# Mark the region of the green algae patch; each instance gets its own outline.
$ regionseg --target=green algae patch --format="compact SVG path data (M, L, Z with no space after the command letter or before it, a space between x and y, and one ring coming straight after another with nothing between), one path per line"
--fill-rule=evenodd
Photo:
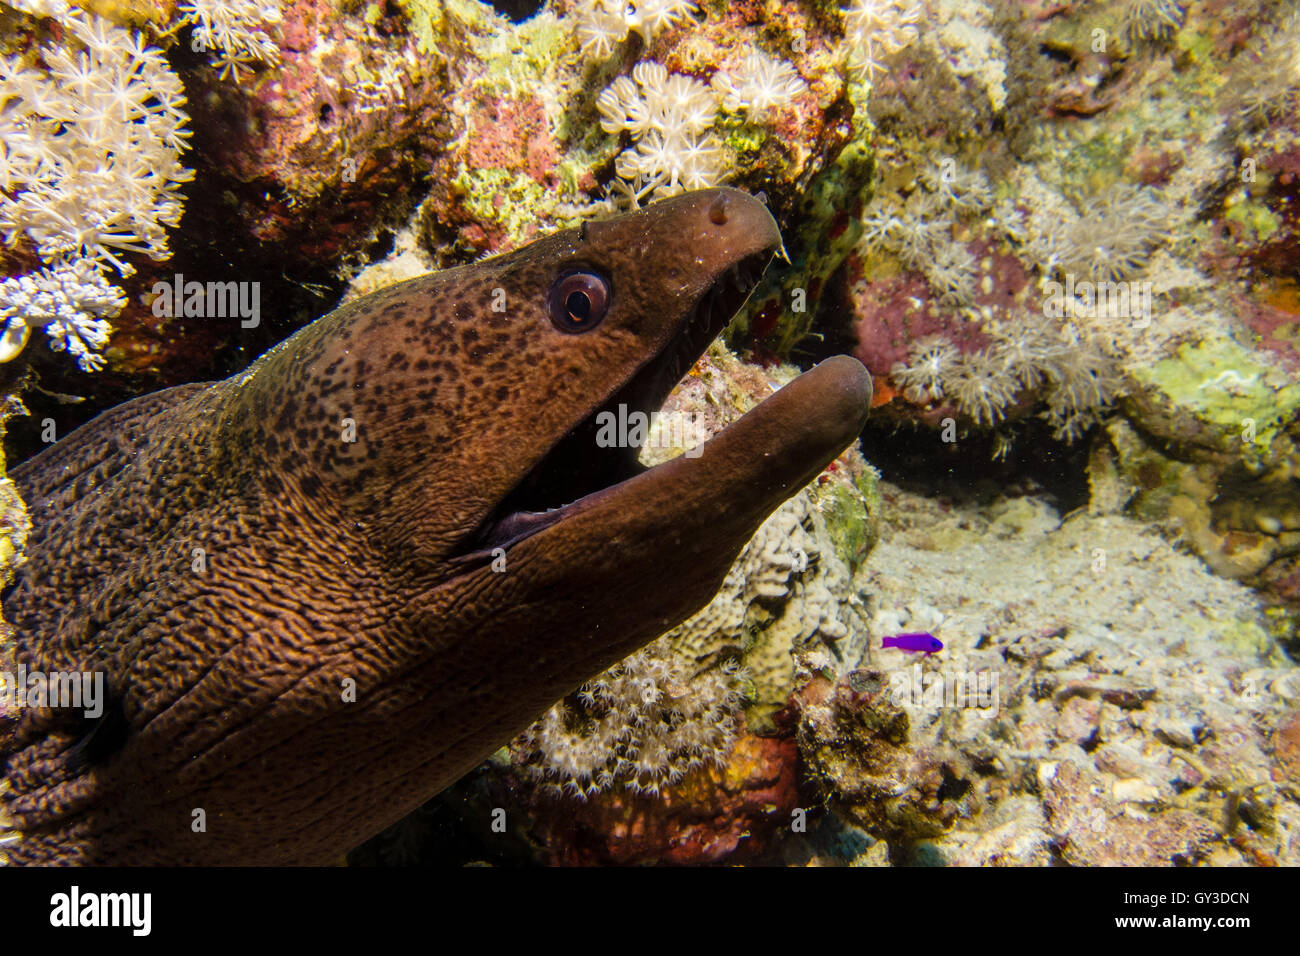
M837 555L855 572L880 537L879 517L882 512L882 502L877 484L878 474L869 468L852 478L851 482L829 481L818 491L818 502Z
M561 184L561 196L575 196L580 194L584 177L589 177L592 169L612 161L621 150L617 140L607 137L588 136L583 143L572 147L557 160L556 173Z
M1214 55L1215 38L1208 32L1184 29L1179 31L1176 37L1176 46L1197 65L1212 63Z
M565 56L572 52L574 46L571 33L563 21L552 14L540 14L508 31L494 31L483 37L478 52L485 64L487 77L500 83L512 96L535 92L540 78L556 72Z
M788 356L810 331L817 312L817 293L852 250L862 232L861 210L869 201L876 160L868 131L846 144L834 161L814 178L800 199L798 228L785 236L785 249L790 264L773 263L743 308L732 321L725 332L728 342L739 348L763 339L764 346L777 356Z
M1259 620L1234 618L1230 620L1215 622L1211 628L1212 635L1220 644L1231 649L1235 653L1244 658L1254 654L1263 662L1276 667L1286 666L1287 660L1275 637Z
M1271 238L1283 226L1280 218L1261 202L1250 200L1234 202L1225 209L1224 218L1243 227L1252 242L1261 243Z
M30 528L30 524L24 504L11 480L3 476L0 480L0 582L6 583L11 579L13 571L22 555Z
M399 4L406 14L411 32L417 39L419 53L426 55L445 55L447 43L459 40L458 34L462 35L468 32L478 32L488 24L488 8L471 0L399 0Z
M726 145L742 157L758 153L770 135L764 128L748 121L741 116L724 114L718 126Z
M1280 383L1276 371L1258 363L1250 352L1228 337L1217 337L1182 346L1175 356L1133 371L1140 382L1174 405L1175 410L1191 414L1202 427L1202 434L1188 436L1193 442L1225 450L1235 450L1259 464L1267 458L1273 442L1285 424L1295 418L1300 409L1300 385Z
M1264 624L1273 640L1281 647L1286 648L1293 657L1300 655L1300 613L1288 609L1281 606L1275 606L1264 609Z
M1090 194L1096 195L1123 181L1123 171L1137 136L1127 131L1101 130L1091 137L1074 142L1064 141L1056 143L1060 153L1056 161L1060 170L1062 185L1083 183Z
M455 186L465 194L464 206L473 213L479 222L492 224L498 227L509 247L516 247L530 241L537 229L538 218L535 211L546 208L553 200L549 191L531 177L500 168L476 169L462 168L455 181Z

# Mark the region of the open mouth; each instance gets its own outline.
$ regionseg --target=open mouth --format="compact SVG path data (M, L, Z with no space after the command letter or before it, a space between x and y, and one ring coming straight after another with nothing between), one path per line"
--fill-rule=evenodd
M558 441L542 461L507 495L469 538L461 552L468 556L507 547L558 522L576 505L648 470L638 462L638 447L601 447L596 440L602 412L618 413L622 405L628 414L643 412L647 417L661 407L667 396L746 301L775 251L769 248L741 259L723 272L700 298L671 341L580 424Z

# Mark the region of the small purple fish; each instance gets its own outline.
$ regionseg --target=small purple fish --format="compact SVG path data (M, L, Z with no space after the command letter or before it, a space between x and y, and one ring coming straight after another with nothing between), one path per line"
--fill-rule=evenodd
M926 631L917 633L904 633L883 638L882 643L882 648L895 647L906 652L922 652L928 655L943 650L943 643Z

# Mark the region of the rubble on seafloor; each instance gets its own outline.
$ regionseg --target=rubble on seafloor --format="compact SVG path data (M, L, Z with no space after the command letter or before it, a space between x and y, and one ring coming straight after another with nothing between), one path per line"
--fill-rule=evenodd
M1042 497L993 497L978 502L928 498L882 483L885 512L883 537L865 564L862 586L870 593L872 650L865 659L804 693L799 746L830 812L833 836L787 840L782 851L791 862L1033 865L1300 864L1300 673L1270 638L1264 610L1252 590L1214 575L1201 563L1128 517L1079 510L1063 516ZM945 642L942 654L922 659L879 646L879 636L903 630L928 630Z

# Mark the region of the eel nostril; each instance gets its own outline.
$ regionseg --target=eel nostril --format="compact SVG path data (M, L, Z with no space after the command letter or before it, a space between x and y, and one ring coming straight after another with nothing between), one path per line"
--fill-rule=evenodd
M719 226L727 224L728 220L727 208L728 204L726 194L717 196L709 208L709 218L712 223Z

